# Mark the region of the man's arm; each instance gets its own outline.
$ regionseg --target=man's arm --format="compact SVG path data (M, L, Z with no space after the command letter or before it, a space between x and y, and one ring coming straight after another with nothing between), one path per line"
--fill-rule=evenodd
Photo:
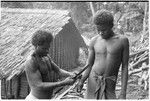
M89 47L89 53L88 58L86 64L86 66L84 68L87 66L88 66L88 67L85 71L81 79L79 80L77 90L79 93L81 91L83 84L87 78L88 78L91 71L92 67L94 63L95 57L94 45L97 38L98 37L94 37L91 41Z
M83 83L88 77L90 73L92 67L94 63L94 56L95 58L94 53L93 47L89 47L89 54L85 68L86 67L88 66L88 67L85 71L80 81Z
M73 76L73 74L72 73L67 71L60 68L51 60L51 63L54 71L60 75L63 76L67 76L65 77L69 76Z
M75 76L75 74L71 72L69 72L60 68L57 64L55 64L49 55L47 57L49 65L53 67L51 68L57 73L62 76L66 77L71 76Z
M53 82L42 82L42 77L40 72L39 71L37 66L31 58L28 62L27 60L26 67L26 69L25 70L29 85L33 88L40 89L47 89L56 87L63 86L69 84L73 82L73 80L68 78L68 79L63 80L65 81Z
M120 98L122 99L126 99L126 93L128 78L128 67L129 53L129 42L127 38L123 38L123 47L122 62L122 74L121 72L122 75L121 76L122 80L121 78L121 82L122 90L121 88Z

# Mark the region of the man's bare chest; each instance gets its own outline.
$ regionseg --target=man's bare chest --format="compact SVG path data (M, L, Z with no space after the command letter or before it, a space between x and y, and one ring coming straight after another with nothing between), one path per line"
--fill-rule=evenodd
M44 59L42 59L42 60L38 62L38 64L39 70L42 75L47 75L52 71L51 68L51 64L48 60Z
M122 44L120 40L118 39L113 39L111 40L106 41L104 40L97 40L94 46L94 49L96 54L116 54L116 55L120 53L121 53L122 49Z

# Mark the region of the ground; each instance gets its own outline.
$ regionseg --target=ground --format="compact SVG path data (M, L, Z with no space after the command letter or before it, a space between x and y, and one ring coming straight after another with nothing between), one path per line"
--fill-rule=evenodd
M127 89L127 99L137 100L138 99L149 99L149 93L148 89L146 92L143 88L143 85L138 85L138 79L140 79L136 76L133 76L129 77ZM83 89L81 93L77 93L74 87L73 89L72 89L64 95L61 99L83 99L84 93L85 95L86 85L86 81L83 87ZM116 94L118 97L121 88L120 85L120 77L118 77L118 80L116 88ZM61 93L62 94L68 87L64 87L66 88L62 90Z

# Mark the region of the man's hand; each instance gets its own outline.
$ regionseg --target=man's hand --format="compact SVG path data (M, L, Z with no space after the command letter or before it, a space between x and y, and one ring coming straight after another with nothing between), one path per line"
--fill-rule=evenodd
M82 83L79 81L77 85L76 91L79 93L80 93L83 87L83 83Z
M77 73L75 72L69 72L69 74L71 78L75 77Z
M75 79L70 78L72 77L67 77L64 81L66 85L70 85L74 84L75 80Z

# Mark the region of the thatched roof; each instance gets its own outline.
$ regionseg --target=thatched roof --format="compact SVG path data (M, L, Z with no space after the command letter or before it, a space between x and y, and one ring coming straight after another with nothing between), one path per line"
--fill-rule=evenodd
M7 77L11 75L12 76L18 72L18 73L24 68L22 68L27 57L31 54L33 49L30 42L32 34L37 30L42 29L47 30L51 32L55 35L61 30L63 26L67 23L70 18L68 15L69 12L65 10L51 10L47 9L42 10L36 9L37 10L31 9L2 9L0 25L0 72L2 76L0 78Z

